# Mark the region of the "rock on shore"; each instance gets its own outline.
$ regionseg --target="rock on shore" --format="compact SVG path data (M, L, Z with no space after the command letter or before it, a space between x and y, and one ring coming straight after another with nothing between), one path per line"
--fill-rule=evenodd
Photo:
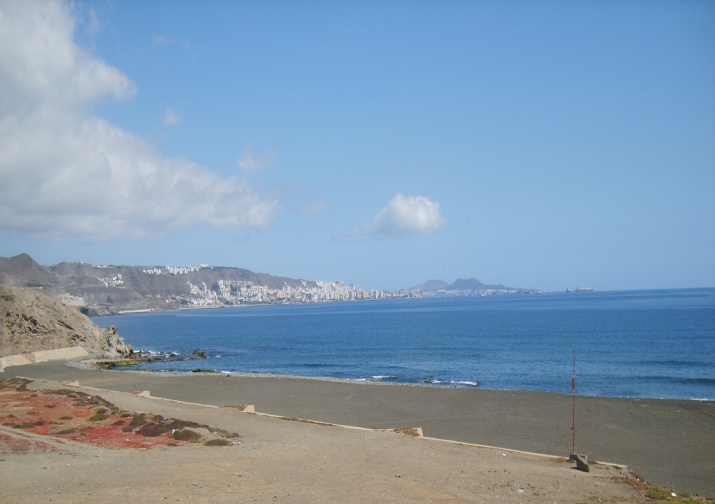
M87 317L74 308L65 305L57 299L47 296L36 290L5 285L0 285L0 357L4 356L79 346L83 347L89 354L111 358L125 357L131 354L131 349L117 333L115 328L101 329Z

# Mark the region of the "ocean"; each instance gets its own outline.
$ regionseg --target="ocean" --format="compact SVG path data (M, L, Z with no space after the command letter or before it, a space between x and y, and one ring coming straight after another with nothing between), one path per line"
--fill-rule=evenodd
M577 395L646 398L715 399L715 289L682 289L676 290L588 292L379 300L297 305L277 305L130 314L94 318L99 326L117 325L120 333L135 349L164 354L190 355L195 348L207 352L208 359L144 364L130 369L189 372L197 368L236 372L444 386L571 393L575 354Z

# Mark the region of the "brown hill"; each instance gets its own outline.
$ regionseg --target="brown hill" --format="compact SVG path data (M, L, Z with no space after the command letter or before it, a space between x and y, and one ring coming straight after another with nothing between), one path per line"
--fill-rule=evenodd
M82 262L64 262L49 266L38 265L27 253L11 257L0 257L0 284L37 288L52 296L74 296L84 303L83 313L94 316L135 309L177 309L192 299L196 299L198 295L192 294L190 285L218 291L220 281L241 281L275 290L284 288L316 287L316 281L296 279L255 272L242 268L201 266L178 274L169 274L164 267L152 266L99 265ZM152 274L162 269L161 274Z
M36 290L5 285L0 285L0 357L11 355L78 346L82 347L91 354L99 356L114 357L126 356L131 352L131 348L125 344L114 328L102 329L97 326L87 317L75 309L67 306L57 299L47 296Z
M52 288L58 283L58 278L36 262L30 255L24 253L13 257L6 258L0 257L0 283L25 287L33 287Z

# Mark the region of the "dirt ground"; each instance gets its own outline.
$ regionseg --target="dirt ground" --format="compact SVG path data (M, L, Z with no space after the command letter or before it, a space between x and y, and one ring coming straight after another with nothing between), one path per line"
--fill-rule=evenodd
M151 396L184 402L181 410L162 413L184 419L188 413L186 402L207 405L201 411L211 411L200 422L214 425L219 421L221 407L243 404L255 405L256 412L372 429L392 429L404 426L421 428L425 436L469 444L485 445L558 456L567 456L575 451L588 455L589 460L626 465L653 483L682 492L714 497L715 490L715 401L637 399L579 396L577 400L577 448L573 448L572 413L573 398L569 395L538 392L374 384L277 376L213 373L166 373L109 371L57 362L7 367L0 378L26 377L39 382L79 383L88 390L101 389L105 398L108 392L150 391ZM132 411L143 408L156 407L157 402L138 397L129 405L126 394L111 396L110 401ZM221 419L230 426L236 417ZM236 427L246 430L245 422Z
M54 502L63 503L118 499L137 502L288 502L299 503L342 502L363 503L384 502L654 502L646 495L670 497L670 491L649 488L625 468L600 464L591 465L589 473L579 471L567 460L415 437L409 429L399 432L349 428L246 413L236 408L216 408L148 398L125 392L92 394L75 387L3 379L0 401L0 502ZM186 441L180 433L197 432Z

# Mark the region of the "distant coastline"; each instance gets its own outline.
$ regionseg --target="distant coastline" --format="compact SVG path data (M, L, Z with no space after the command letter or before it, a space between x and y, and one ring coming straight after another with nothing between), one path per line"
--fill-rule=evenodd
M536 292L536 290L484 284L474 278L457 280L451 284L436 280L414 287L395 291L377 290L366 290L358 286L340 281L306 280L253 272L244 268L215 266L204 264L196 266L141 266L101 265L82 262L65 262L50 266L42 266L26 253L14 257L0 258L0 283L43 290L48 295L61 298L65 304L74 306L90 316L197 308L216 308L228 306L287 304L307 304L340 301L475 295L481 296Z
M548 291L536 288L511 287L500 284L485 284L474 278L458 279L450 284L441 280L431 280L415 286L394 291L363 289L359 286L339 281L307 280L276 276L236 267L220 267L203 264L196 266L141 266L99 265L82 262L65 262L50 266L42 266L26 253L11 257L0 257L0 283L39 289L92 317L104 315L243 306L307 304L346 301L392 299L533 294L546 295L565 291ZM564 292L594 292L592 287L579 286Z

